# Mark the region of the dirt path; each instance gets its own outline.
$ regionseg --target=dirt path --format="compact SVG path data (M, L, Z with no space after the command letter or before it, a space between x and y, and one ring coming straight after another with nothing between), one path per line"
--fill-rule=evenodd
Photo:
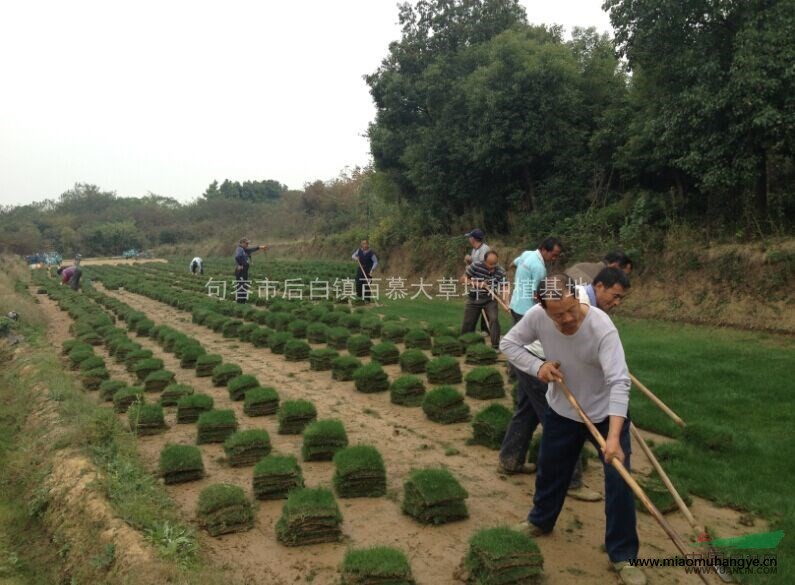
M225 361L239 364L245 372L257 375L261 383L276 387L282 399L307 398L316 404L320 418L338 417L345 423L350 443L371 443L379 449L387 465L388 495L384 499L337 499L343 514L344 543L295 548L282 547L274 537L283 502L264 502L257 504L256 523L252 531L204 541L211 560L226 567L243 582L285 584L303 580L320 584L337 583L337 567L347 546L382 545L396 546L407 553L418 584L454 583L453 572L466 552L468 540L477 528L514 524L524 519L531 504L534 477L502 479L495 473L496 452L481 447L465 445L472 432L469 424L440 425L427 420L420 409L391 405L387 392L369 396L356 392L351 382L333 382L329 372L311 372L305 362L291 363L265 349L259 349L238 340L228 340L206 328L191 323L189 314L134 293L105 291L144 312L157 324L164 323L199 339L208 351L221 354ZM538 541L545 558L546 582L552 585L585 582L619 583L617 576L610 571L607 557L601 549L604 531L604 505L567 500L554 534ZM467 504L471 515L468 520L438 527L422 526L400 512L403 482L412 468L443 465L451 470L470 494ZM275 452L300 456L301 437L277 435L275 417L249 418L242 413L242 402L230 402L225 388L213 388L207 380L195 377L192 370L182 370L175 359L147 338L136 338L177 374L177 379L213 396L219 408L234 408L242 428L265 428L270 433ZM224 464L220 445L201 446L209 476L202 481L168 488L186 517L193 520L198 493L206 486L220 481L238 484L251 494L251 468L231 469ZM175 425L173 409L168 409L169 431L162 435L140 438L141 457L154 471L160 450L166 442L194 443L196 425ZM642 557L673 556L676 552L655 522L644 514L637 515ZM742 534L738 513L696 499L693 510L701 520L723 533ZM333 463L302 463L307 486L331 486ZM650 583L698 583L698 579L680 573L647 571ZM602 492L603 475L600 466L591 464L584 477L587 485ZM689 525L677 514L668 518L686 539L690 537ZM649 469L639 449L635 449L633 465L641 474ZM467 399L474 414L489 403ZM398 366L385 367L391 378L399 374ZM45 310L59 312L53 303L43 300Z

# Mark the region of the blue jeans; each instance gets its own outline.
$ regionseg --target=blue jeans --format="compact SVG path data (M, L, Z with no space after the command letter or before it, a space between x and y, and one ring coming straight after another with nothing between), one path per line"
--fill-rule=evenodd
M501 446L499 457L501 465L508 470L520 468L526 462L528 449L535 431L539 423L544 424L543 418L548 407L546 397L547 385L537 378L511 366L516 374L518 382L515 410ZM576 489L582 487L583 463L578 459L570 483L570 489ZM540 461L536 462L540 468Z
M605 480L605 513L606 517L605 546L611 562L619 562L637 558L639 544L636 527L636 513L633 493L614 467L605 463L600 449L584 424L559 415L547 406L539 455L533 508L528 517L529 522L545 531L551 531L562 509L571 477L585 441L589 441L596 446L603 463ZM620 444L625 456L624 466L630 470L630 419L628 414L620 434ZM603 437L607 437L609 426L609 417L595 425Z

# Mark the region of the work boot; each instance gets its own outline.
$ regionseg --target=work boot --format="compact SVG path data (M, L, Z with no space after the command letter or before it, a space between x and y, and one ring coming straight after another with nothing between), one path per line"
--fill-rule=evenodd
M516 468L505 467L501 461L498 466L498 473L509 475L527 474L531 474L535 473L537 468L535 463L530 463L524 464Z
M521 522L516 526L516 530L534 538L549 535L552 530L546 531L535 525L526 520Z
M601 494L583 485L576 487L569 487L566 495L578 500L588 502L597 502L602 500L603 498Z
M634 566L627 561L620 561L622 562L612 563L614 569L620 577L623 584L626 585L646 585L647 581L645 574L640 567Z

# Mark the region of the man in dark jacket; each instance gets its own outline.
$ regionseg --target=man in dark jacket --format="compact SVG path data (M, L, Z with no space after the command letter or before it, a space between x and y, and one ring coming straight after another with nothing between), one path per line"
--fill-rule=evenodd
M236 283L235 284L235 294L237 303L246 303L249 295L250 286L249 277L250 255L259 250L268 250L268 245L262 245L251 247L248 238L241 238L234 257L236 263L235 270Z
M355 278L356 294L357 298L362 298L369 303L372 292L369 287L372 273L378 265L378 260L376 254L369 248L369 239L362 239L360 246L352 255L352 259L357 263L357 269ZM365 292L364 284L368 284L368 288Z

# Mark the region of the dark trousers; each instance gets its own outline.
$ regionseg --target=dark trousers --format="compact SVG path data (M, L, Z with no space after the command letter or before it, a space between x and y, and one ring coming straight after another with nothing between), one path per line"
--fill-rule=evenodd
M511 366L518 380L517 388L515 410L512 418L502 443L499 456L501 465L507 469L517 469L526 461L528 449L535 431L539 423L546 429L544 418L548 408L546 394L548 386L538 378ZM582 486L583 466L582 462L578 457L568 487L576 490ZM541 464L539 459L536 466L540 469Z
M246 303L250 292L250 284L248 281L248 269L236 273L235 290L235 299L237 303Z
M491 343L494 348L498 348L500 339L500 329L497 302L491 298L484 295L479 298L468 297L465 307L464 316L461 330L461 334L475 331L478 321L481 317L483 311L485 311L490 330L490 337Z
M595 445L603 463L605 480L605 513L606 517L605 546L611 562L618 562L637 558L639 544L636 527L636 513L633 493L614 467L605 463L600 449L584 424L562 416L547 406L544 416L544 431L541 440L533 508L528 517L528 521L545 531L552 530L561 511L576 463L586 440ZM624 466L630 470L630 419L628 414L621 431L620 444L625 454ZM602 436L607 437L609 426L609 417L595 425Z
M369 302L372 295L372 291L367 281L372 277L369 274L365 276L361 269L357 269L355 280L356 296Z
M74 290L78 290L80 286L80 281L82 274L82 270L78 267L76 267L69 281L68 280L68 285Z

